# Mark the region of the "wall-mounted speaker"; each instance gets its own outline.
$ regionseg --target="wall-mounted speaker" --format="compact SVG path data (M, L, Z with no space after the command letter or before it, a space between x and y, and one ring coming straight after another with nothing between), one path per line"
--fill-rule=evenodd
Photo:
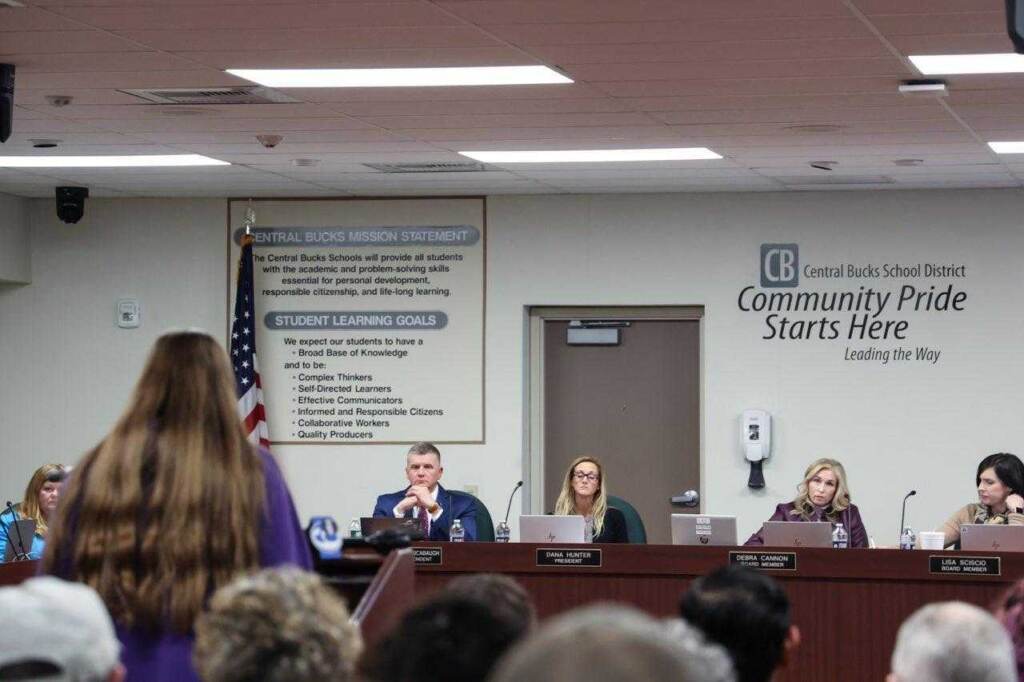
M1014 46L1015 52L1024 54L1024 0L1006 0L1006 12L1007 28L1008 34Z
M15 64L0 64L0 143L6 142L12 131L15 73Z

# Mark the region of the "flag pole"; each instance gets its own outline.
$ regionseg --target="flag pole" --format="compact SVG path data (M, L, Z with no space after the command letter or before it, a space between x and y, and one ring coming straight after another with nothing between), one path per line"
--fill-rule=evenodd
M239 412L246 434L251 442L267 448L270 444L261 382L256 353L256 332L257 324L254 302L254 266L253 249L255 240L252 230L255 225L256 215L251 198L244 217L245 234L240 238L241 248L239 262L235 305L231 333L230 357L235 375Z

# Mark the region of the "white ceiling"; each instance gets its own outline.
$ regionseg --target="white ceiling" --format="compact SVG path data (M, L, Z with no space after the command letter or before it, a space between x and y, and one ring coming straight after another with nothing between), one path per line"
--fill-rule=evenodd
M233 163L231 167L168 169L0 170L0 193L49 198L56 184L87 185L95 196L308 196L717 191L808 189L1019 187L1024 183L1024 156L997 156L984 145L989 140L1024 139L1024 75L950 76L948 99L911 99L897 94L899 81L920 76L905 58L910 54L1013 51L1005 32L1004 0L157 0L22 0L23 8L0 8L0 61L17 65L14 131L0 155L200 153ZM295 104L192 106L151 105L117 90L138 88L238 86L248 83L223 72L224 68L465 66L547 64L567 73L576 84L492 88L284 89ZM669 147L706 146L726 157L722 160L658 163L506 165L475 173L386 174L369 169L363 163L468 162L457 150ZM35 150L28 140L53 137L62 141L57 150ZM265 150L254 137L264 133L284 136L278 148ZM46 103L46 95L72 95L73 104L59 109ZM834 171L813 170L808 164L819 159L839 162ZM320 159L316 167L295 167L296 158ZM800 131L799 126L835 126L829 132ZM897 166L896 159L921 159L920 166Z

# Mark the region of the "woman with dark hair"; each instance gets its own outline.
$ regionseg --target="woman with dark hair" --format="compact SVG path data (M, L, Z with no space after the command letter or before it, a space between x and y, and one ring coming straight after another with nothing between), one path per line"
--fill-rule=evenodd
M14 508L14 516L8 509L0 513L0 564L4 561L8 540L18 548L24 543L29 559L37 560L41 558L48 532L48 522L52 517L58 502L62 482L67 474L62 464L45 464L36 470L26 487L23 501ZM16 520L31 520L35 522L35 530L32 536L19 539L17 530L12 526Z
M976 476L979 503L969 503L954 514L940 529L945 535L944 546L959 546L961 525L970 524L987 524L1024 525L1024 478L1024 465L1018 457L1010 453L995 453L984 458L978 465Z
M68 481L44 558L44 570L66 579L86 583L100 594L116 624L129 680L156 682L199 679L190 664L194 623L210 595L237 576L267 566L290 563L309 569L311 560L292 500L277 465L267 452L254 448L247 440L238 414L232 372L226 353L213 338L202 332L169 333L157 340L126 410L104 440L85 456Z
M857 506L853 504L844 467L838 460L827 458L822 458L813 462L807 467L803 480L797 487L797 497L791 502L778 504L769 521L803 522L814 521L819 522L842 523L849 534L849 547L854 548L865 548L869 546L869 539ZM764 545L763 527L752 534L744 544L750 546Z

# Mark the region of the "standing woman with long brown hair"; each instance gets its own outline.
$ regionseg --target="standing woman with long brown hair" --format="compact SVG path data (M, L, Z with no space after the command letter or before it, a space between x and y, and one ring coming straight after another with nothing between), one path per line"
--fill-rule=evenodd
M69 479L44 556L44 570L63 578L87 583L101 595L117 625L129 681L199 680L191 665L194 622L211 593L240 574L265 566L290 563L309 569L311 560L290 495L272 456L248 443L238 415L231 370L225 351L207 333L183 332L164 335L156 342L127 409L104 440L85 457Z

